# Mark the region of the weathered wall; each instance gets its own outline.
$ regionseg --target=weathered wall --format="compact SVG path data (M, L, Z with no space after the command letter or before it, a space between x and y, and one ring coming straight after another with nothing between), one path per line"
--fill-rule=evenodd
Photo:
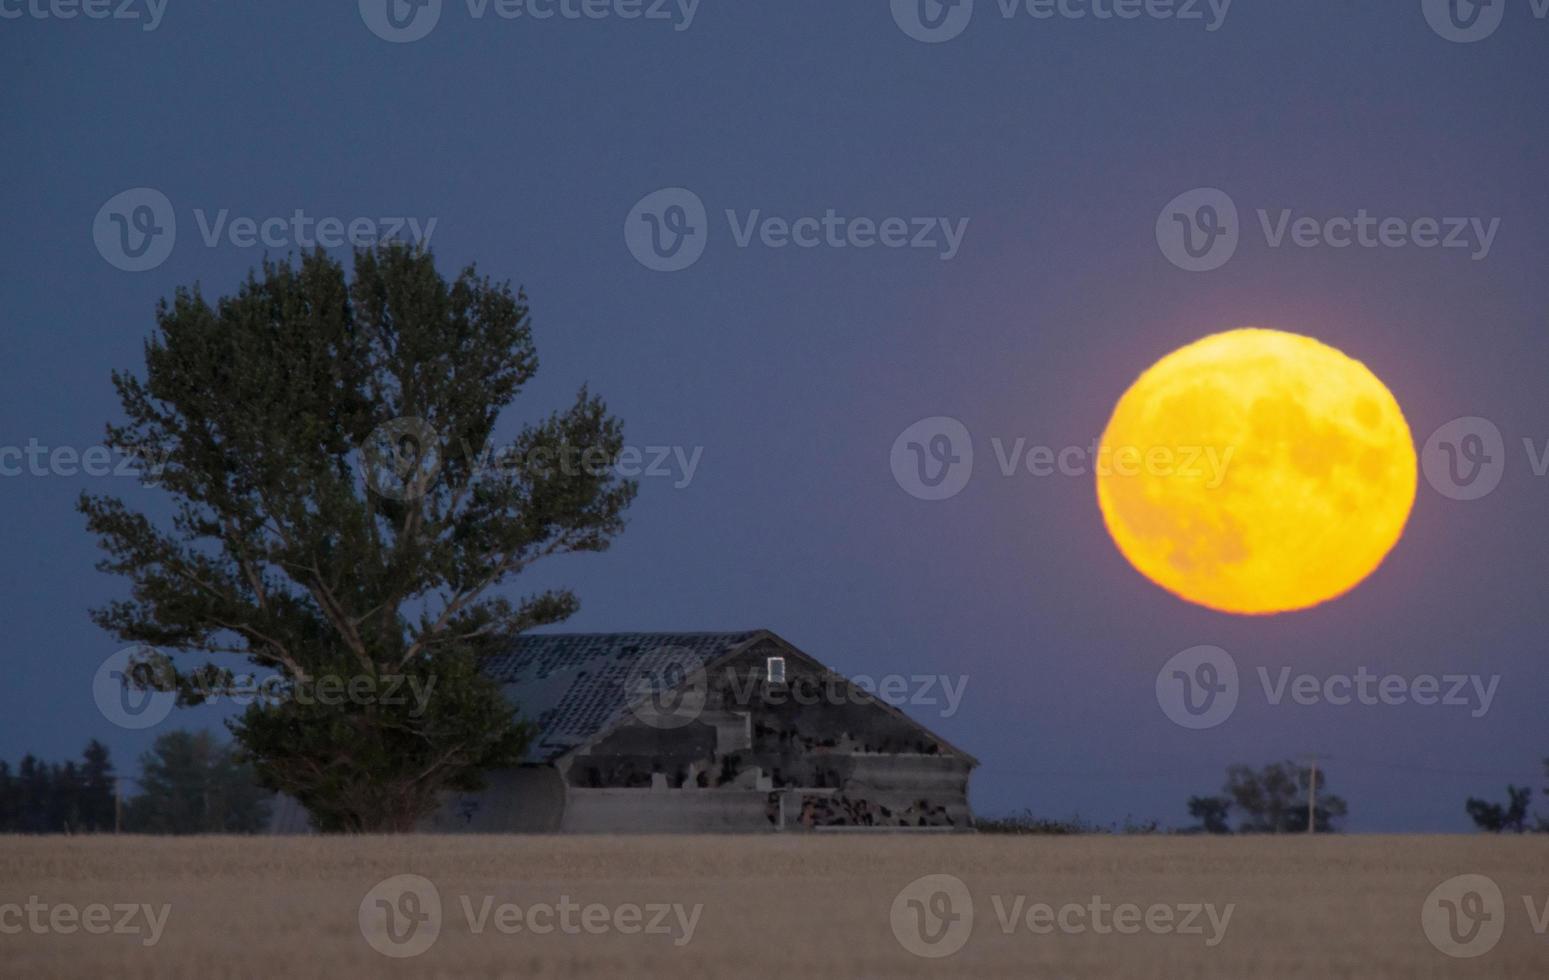
M607 735L590 748L565 760L566 780L571 787L598 788L649 788L654 773L666 773L672 786L680 786L688 777L689 769L694 763L706 764L717 752L717 727L701 718L676 729L663 729L652 727L634 718Z
M451 795L443 805L421 828L426 831L456 833L542 833L560 830L566 807L566 789L558 772L549 766L525 766L488 773L484 790L474 793Z
M689 790L589 789L571 787L561 829L573 833L668 833L761 832L775 829L768 792L745 790Z
M284 835L307 834L313 833L307 811L294 797L277 793L271 799L270 819L267 830L269 834Z

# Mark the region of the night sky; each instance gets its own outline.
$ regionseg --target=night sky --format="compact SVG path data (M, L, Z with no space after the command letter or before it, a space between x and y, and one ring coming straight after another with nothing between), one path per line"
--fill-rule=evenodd
M528 290L542 368L500 431L567 405L582 382L605 397L648 462L669 446L668 475L645 475L625 533L609 553L561 558L509 583L509 594L572 585L584 604L566 630L773 630L844 674L967 678L960 706L905 702L904 710L982 760L972 782L976 810L1187 824L1186 797L1219 790L1226 765L1319 755L1356 831L1466 831L1465 797L1504 798L1508 781L1540 788L1549 735L1546 480L1534 472L1549 439L1549 126L1549 25L1527 0L1509 0L1496 30L1471 44L1446 39L1419 2L1241 1L1197 19L1002 16L1001 0L979 0L959 35L926 44L909 2L705 3L658 18L502 18L495 4L447 0L428 35L402 44L379 38L355 4L179 3L134 20L40 17L32 0L0 26L5 235L0 238L0 447L89 450L118 415L109 372L139 367L157 301L185 283L222 296L264 258L299 251L291 217L418 221L447 276L467 263ZM1090 476L1002 474L995 446L1088 447L1133 378L1165 353L1207 334L1248 324L1309 334L1363 361L1397 396L1420 449L1436 429L1461 416L1489 419L1502 435L1500 485L1477 500L1453 500L1423 476L1405 535L1377 573L1349 595L1304 613L1238 618L1183 603L1131 570L1105 533ZM147 732L116 728L93 701L93 672L121 644L92 625L86 610L126 593L126 583L93 571L98 552L74 506L83 488L157 508L158 495L125 476L85 476L0 451L0 575L8 681L0 698L0 757L73 758L91 736L108 742L124 770L160 730L220 725L223 708L184 710ZM1457 705L1269 704L1257 678L1291 673L1500 676L1488 712ZM1229 650L1243 678L1237 710L1207 731L1176 726L1158 704L1156 676L1173 654L1204 643ZM948 500L921 500L896 481L889 454L906 427L934 416L960 420L974 447L972 478ZM1423 239L1423 219L1500 221L1486 252L1461 231L1462 247L1271 242L1284 211L1291 218L1397 218ZM1236 252L1217 269L1187 271L1157 239L1164 205L1197 188L1219 189L1238 210ZM144 272L133 266L105 204L136 187L164 194L177 224L170 255ZM642 203L670 231L695 221L697 260L676 272L651 269ZM245 239L240 219L270 220L270 245ZM904 221L924 248L881 244ZM134 204L116 211L143 235Z

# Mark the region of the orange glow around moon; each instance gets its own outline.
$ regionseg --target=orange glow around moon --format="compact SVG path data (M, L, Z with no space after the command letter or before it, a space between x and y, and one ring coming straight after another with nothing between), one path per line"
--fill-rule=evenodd
M1108 531L1127 560L1151 581L1191 602L1230 613L1265 614L1306 608L1343 594L1371 574L1400 538L1416 495L1417 463L1411 432L1393 395L1363 364L1311 338L1280 331L1246 328L1209 336L1167 355L1143 373L1119 400L1102 438L1097 477L1097 497Z

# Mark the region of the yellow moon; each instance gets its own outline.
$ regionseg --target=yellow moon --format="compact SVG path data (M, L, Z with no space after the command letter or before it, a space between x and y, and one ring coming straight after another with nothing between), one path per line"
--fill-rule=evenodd
M1096 466L1098 501L1109 533L1126 559L1149 580L1191 602L1232 614L1269 614L1310 607L1346 593L1370 575L1399 540L1416 495L1417 465L1412 436L1397 401L1381 381L1361 363L1309 337L1272 330L1245 328L1208 336L1166 356L1142 374L1119 400L1102 438Z

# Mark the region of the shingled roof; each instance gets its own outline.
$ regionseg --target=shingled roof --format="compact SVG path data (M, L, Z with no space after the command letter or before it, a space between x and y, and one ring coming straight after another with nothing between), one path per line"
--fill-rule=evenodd
M485 660L484 671L501 683L523 719L537 726L537 735L528 746L525 762L549 763L616 724L629 709L628 690L631 679L653 671L657 666L682 661L685 651L707 665L767 632L756 631L695 633L524 634L514 638L510 649Z

